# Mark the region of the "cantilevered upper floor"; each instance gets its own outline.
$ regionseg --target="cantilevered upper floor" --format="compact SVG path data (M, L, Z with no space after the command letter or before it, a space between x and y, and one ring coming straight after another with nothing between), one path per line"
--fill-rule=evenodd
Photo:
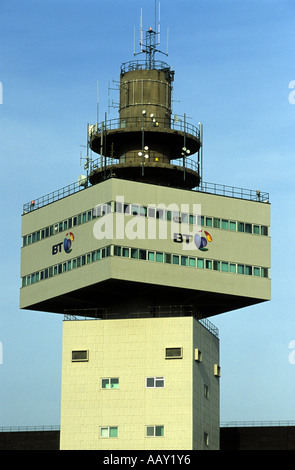
M204 185L196 190L186 190L114 178L109 178L102 183L83 188L77 186L59 191L25 205L22 220L22 230L20 307L26 309L63 313L70 310L97 309L124 314L157 306L178 305L193 305L203 318L270 300L271 294L270 267L270 206L267 194L214 185Z

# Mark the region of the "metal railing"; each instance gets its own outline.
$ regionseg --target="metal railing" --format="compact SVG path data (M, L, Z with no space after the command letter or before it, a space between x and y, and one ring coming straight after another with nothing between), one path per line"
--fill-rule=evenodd
M56 425L49 426L43 425L45 426L4 426L0 427L0 432L25 432L44 431L58 431L60 430L60 426Z
M193 189L199 192L209 193L217 195L248 200L259 202L268 203L269 201L269 192L262 192L259 190L253 190L237 187L230 186L216 183L205 182L203 181L198 188Z
M133 61L128 61L122 64L121 67L121 75L122 75L127 72L131 71L142 70L147 70L151 69L150 66L150 62L146 60L131 60ZM153 67L151 68L154 70L160 70L167 71L167 72L171 70L170 66L166 63L162 61L156 60L155 59L152 63Z
M137 163L142 164L141 156L138 156L138 152L128 153L127 157L124 156L120 157L105 157L103 156L96 159L91 162L91 170L102 169L107 168L111 166L116 167L116 165L132 163ZM143 157L144 159L144 163L164 163L168 165L173 165L183 167L183 158L174 159L167 162L167 157L161 156L157 152L151 151L147 151L147 157ZM192 170L199 173L198 163L191 159L185 157L185 168Z
M144 318L175 317L179 316L182 317L193 316L206 329L217 338L219 338L219 329L207 318L201 318L200 314L193 305L170 305L166 306L157 306L149 307L145 310L141 310L133 312L127 314L114 312L105 308L72 309L64 311L64 321L72 321L91 320L131 318L133 319Z
M118 129L125 130L136 128L142 128L143 124L143 119L139 116L129 117L123 117L107 120L103 122L89 126L89 130L90 140L95 135L100 135L101 131L105 132ZM166 118L156 118L156 124L147 116L144 121L144 130L153 129L157 128L160 129L170 129L193 135L195 137L199 138L199 128L196 126L180 118L177 120ZM147 107L150 103L146 103Z
M220 427L272 427L291 426L295 426L295 421L285 420L277 420L272 421L234 421L222 422L220 423Z
M193 191L218 195L247 200L265 203L269 203L269 192L259 192L256 190L251 190L243 188L235 187L219 184L206 182L202 181L200 187L191 189ZM47 205L53 202L57 201L89 187L92 185L87 181L85 185L83 186L77 182L64 187L39 198L33 200L23 205L23 215L31 212ZM175 160L171 161L175 163Z

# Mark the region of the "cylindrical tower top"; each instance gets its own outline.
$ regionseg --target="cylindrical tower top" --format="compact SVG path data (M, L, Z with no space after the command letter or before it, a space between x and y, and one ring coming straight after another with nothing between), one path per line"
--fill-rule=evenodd
M98 183L110 175L125 179L129 179L178 187L191 188L198 186L200 182L199 156L197 162L190 161L187 157L200 152L200 136L197 128L186 123L186 118L175 121L172 117L172 85L174 78L174 71L164 62L155 60L154 55L156 51L156 34L151 28L147 31L145 48L141 51L146 53L146 60L136 60L122 63L120 77L119 120L104 122L90 133L90 148L101 155L101 160L90 174L90 180L92 184Z

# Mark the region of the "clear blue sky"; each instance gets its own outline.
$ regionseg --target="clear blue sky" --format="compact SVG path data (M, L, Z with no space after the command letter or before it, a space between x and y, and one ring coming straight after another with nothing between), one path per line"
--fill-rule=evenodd
M295 339L295 300L293 231L295 227L294 200L295 105L289 101L289 83L295 79L295 4L293 0L161 0L162 49L166 51L166 34L169 27L169 57L159 56L175 70L174 95L174 112L188 116L193 124L204 123L204 180L213 182L269 192L272 212L272 301L212 318L213 323L220 329L221 375L221 421L295 420L295 365L289 361L289 343ZM154 25L154 0L101 1L97 0L3 0L0 7L1 34L0 49L0 80L2 84L2 97L0 106L1 204L1 283L0 338L1 351L0 378L0 426L58 425L60 419L62 316L19 310L21 231L22 204L76 181L83 170L79 155L85 151L87 123L96 122L97 106L97 79L99 83L99 111L101 120L108 111L108 100L118 101L117 91L112 90L108 97L108 82L119 79L120 63L133 59L133 30L138 31L140 11L142 7L144 29ZM111 109L107 117L117 117L117 109Z

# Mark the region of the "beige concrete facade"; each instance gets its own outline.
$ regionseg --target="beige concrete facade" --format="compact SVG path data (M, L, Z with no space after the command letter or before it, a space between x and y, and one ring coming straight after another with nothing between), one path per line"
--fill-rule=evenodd
M193 317L183 318L152 318L116 320L93 320L65 321L63 331L61 423L61 449L147 450L208 449L215 450L219 448L219 376L216 368L219 364L219 339ZM87 351L87 361L72 361L72 351ZM166 358L166 348L179 348L181 352L180 358ZM102 379L118 379L115 386L102 388Z
M169 305L176 301L173 296L177 296L178 303L190 303L201 308L206 316L269 300L271 295L270 266L270 204L199 192L183 190L135 182L111 179L24 215L22 219L22 234L25 246L21 249L21 275L23 282L20 295L20 307L62 313L68 308L102 307L109 305L114 291L122 293L121 303L135 295L140 288L143 307L149 303ZM194 235L207 231L212 239L207 245L208 251L200 251L194 242ZM151 207L159 208L158 216L150 217L146 211L144 217L136 214L134 206L147 210ZM175 222L173 214L177 210L185 215L201 214L202 219L196 218L192 224L184 217ZM98 206L100 215L101 208L109 202L111 214L93 219L93 209ZM70 254L64 251L63 240L73 234L74 238ZM119 201L129 207L128 215L115 210L115 206ZM99 261L93 264L91 253L107 248L107 254L101 250ZM43 239L40 234L45 227L52 233ZM144 250L146 258L141 260L138 250ZM39 233L40 240L32 242L32 237ZM73 269L74 260L78 260L79 269ZM51 271L51 275L45 278L44 269ZM170 211L169 220L160 217ZM123 249L129 250L129 256L123 256ZM121 251L118 257L116 250L119 245ZM248 225L252 233L245 232ZM73 225L69 227L69 218ZM71 269L67 268L70 261Z

